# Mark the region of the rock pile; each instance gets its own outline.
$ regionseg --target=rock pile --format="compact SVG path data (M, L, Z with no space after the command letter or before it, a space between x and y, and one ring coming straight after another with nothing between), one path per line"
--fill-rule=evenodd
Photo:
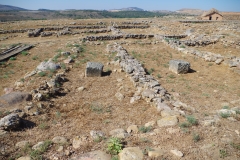
M123 70L127 73L128 73L130 79L133 83L136 88L137 88L137 92L135 93L131 99L131 103L133 103L141 98L145 99L147 102L151 102L152 105L158 108L159 111L164 110L172 110L169 106L164 103L164 101L168 101L170 99L170 95L167 92L159 83L156 79L150 75L147 75L144 68L142 67L141 63L128 54L126 50L121 46L116 43L112 45L108 45L108 49L107 50L111 52L117 52L117 56L120 60L120 65Z

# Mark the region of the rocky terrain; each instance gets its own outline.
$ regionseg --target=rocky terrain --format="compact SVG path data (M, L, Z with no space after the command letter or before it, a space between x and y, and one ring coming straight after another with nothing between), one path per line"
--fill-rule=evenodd
M0 23L0 72L0 159L7 160L13 159L24 160L36 159L63 160L119 160L198 159L223 159L236 160L240 159L240 46L240 21L207 22L203 21L187 21L169 20L165 18L150 18L148 19L118 19L74 20L70 19L6 22Z

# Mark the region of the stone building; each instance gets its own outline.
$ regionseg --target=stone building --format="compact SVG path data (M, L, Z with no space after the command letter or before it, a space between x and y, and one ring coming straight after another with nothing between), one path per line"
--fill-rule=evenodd
M223 15L219 13L219 11L213 8L214 9L209 10L211 11L206 12L205 11L201 17L201 20L210 20L219 21L223 20Z

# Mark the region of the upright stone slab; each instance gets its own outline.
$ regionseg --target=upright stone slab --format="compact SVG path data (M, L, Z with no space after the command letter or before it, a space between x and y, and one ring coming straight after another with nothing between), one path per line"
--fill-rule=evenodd
M182 60L171 60L169 63L169 70L177 74L184 74L188 72L190 68L190 63Z
M87 62L86 71L86 77L101 77L103 69L103 67L104 67L102 63L96 62Z

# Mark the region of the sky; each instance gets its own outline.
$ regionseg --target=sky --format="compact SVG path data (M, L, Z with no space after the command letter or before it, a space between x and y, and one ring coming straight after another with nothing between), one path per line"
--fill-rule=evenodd
M32 10L45 9L61 10L70 9L92 9L101 10L118 9L130 7L137 7L141 8L145 10L168 10L175 11L184 8L198 9L207 10L214 8L220 11L229 11L240 12L240 0L0 0L0 4L5 5L10 5L23 8Z

